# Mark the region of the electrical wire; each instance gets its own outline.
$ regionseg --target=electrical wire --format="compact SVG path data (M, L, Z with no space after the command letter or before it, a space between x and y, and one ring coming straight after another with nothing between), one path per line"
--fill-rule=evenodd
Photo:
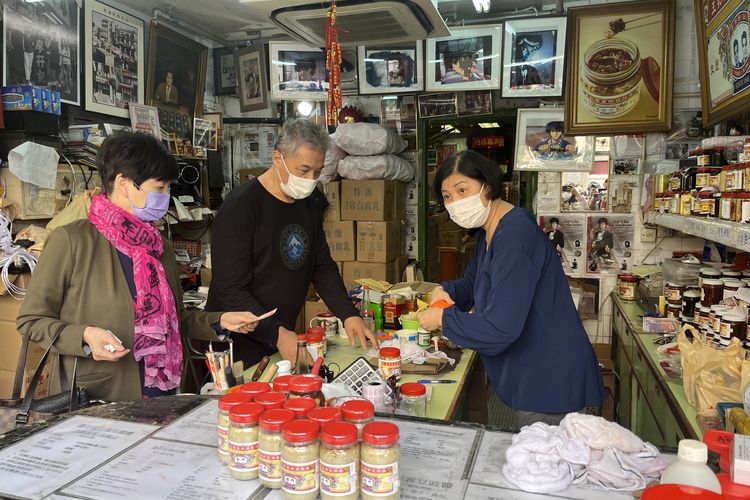
M14 244L12 236L12 221L3 214L0 213L0 251L2 251L2 257L0 257L0 278L8 291L9 295L17 300L22 300L26 293L25 289L14 284L10 279L10 266L22 267L25 263L33 274L37 262L37 258L22 247Z

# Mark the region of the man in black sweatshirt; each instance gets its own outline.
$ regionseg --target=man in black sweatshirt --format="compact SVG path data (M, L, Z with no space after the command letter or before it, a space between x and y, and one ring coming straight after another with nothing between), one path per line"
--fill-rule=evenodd
M261 321L252 335L233 335L235 356L248 366L254 364L263 356L278 350L284 358L294 362L296 355L295 322L302 308L311 282L328 307L343 323L351 344L358 338L364 349L368 339L377 346L375 336L367 328L349 298L337 266L331 257L323 231L321 213L311 196L324 164L325 152L329 144L328 133L309 120L296 119L285 122L274 151L272 165L265 173L233 190L225 199L212 227L211 257L212 261L212 278L206 310L210 311L247 310L260 315L278 307L274 315Z

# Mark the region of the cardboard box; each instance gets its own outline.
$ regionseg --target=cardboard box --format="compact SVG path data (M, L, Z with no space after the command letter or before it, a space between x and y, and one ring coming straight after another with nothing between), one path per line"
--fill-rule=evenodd
M357 222L357 260L362 262L383 263L389 262L396 258L402 254L401 235L401 225L400 221L389 221L387 222Z
M323 300L318 297L316 297L305 302L304 313L304 326L306 331L307 324L308 326L311 320L319 314L321 313L330 312Z
M343 262L356 260L357 253L355 230L355 222L351 221L347 221L335 222L329 221L323 223L323 228L330 251L331 256L334 261L339 261Z
M4 111L26 111L33 110L43 112L42 93L42 88L29 85L15 85L11 86L2 87L1 94Z
M324 221L336 222L341 221L341 209L340 186L341 183L337 180L321 186L320 188L328 201L329 205L324 214Z
M389 283L395 283L399 282L408 262L408 257L403 256L389 262L383 263L374 263L357 261L355 262L345 262L343 266L343 272L342 276L346 287L349 291L357 286L356 281L362 279L372 279L380 281L385 281Z
M269 169L266 167L255 167L253 168L244 168L238 169L239 182L243 183L247 182L253 178L261 175Z
M460 230L456 231L440 231L439 236L439 247L449 247L458 248L461 244L466 232L465 230Z
M404 183L395 181L375 180L352 180L344 179L341 184L341 219L345 220L378 222L399 219L404 213L405 206Z

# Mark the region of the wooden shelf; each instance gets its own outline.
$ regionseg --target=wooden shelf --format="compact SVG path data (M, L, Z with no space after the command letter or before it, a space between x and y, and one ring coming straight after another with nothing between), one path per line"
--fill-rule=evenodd
M650 211L644 213L644 222L648 224L654 224L676 230L697 237L723 244L729 247L750 253L750 224L731 222L718 219L688 216Z

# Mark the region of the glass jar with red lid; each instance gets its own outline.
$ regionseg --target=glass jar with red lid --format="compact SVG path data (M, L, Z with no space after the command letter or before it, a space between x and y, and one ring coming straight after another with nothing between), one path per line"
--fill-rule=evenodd
M281 434L281 429L284 424L294 419L294 413L288 410L282 409L274 409L263 412L259 420L259 478L262 485L271 489L280 489L282 476L281 467L281 447L282 443Z
M418 417L426 417L426 386L420 383L413 383L405 383L400 386L400 394L401 398L399 402L399 408L407 413L407 414Z
M221 396L218 402L219 413L218 414L218 451L220 459L223 463L229 464L230 458L228 447L229 413L232 407L242 404L251 402L251 396L239 392L237 393L231 393Z
M353 400L347 401L341 406L341 410L344 421L352 423L359 429L360 433L365 425L373 421L375 413L374 406L370 401L362 399Z
M316 401L319 406L325 406L325 399L322 393L322 388L323 380L320 376L314 375L296 375L291 378L289 382L289 399L304 397L310 398Z
M283 393L288 397L289 393L289 380L295 375L282 375L275 378L273 382L273 391Z
M358 499L359 486L360 450L358 439L358 431L355 425L345 422L335 422L327 425L321 429L320 438L321 443L320 450L320 492L322 500L354 500Z
M319 487L319 443L318 439L319 433L318 425L314 422L306 419L299 419L285 423L282 427L282 446L281 451L282 473L282 489L286 496L300 500L314 500L318 497Z

